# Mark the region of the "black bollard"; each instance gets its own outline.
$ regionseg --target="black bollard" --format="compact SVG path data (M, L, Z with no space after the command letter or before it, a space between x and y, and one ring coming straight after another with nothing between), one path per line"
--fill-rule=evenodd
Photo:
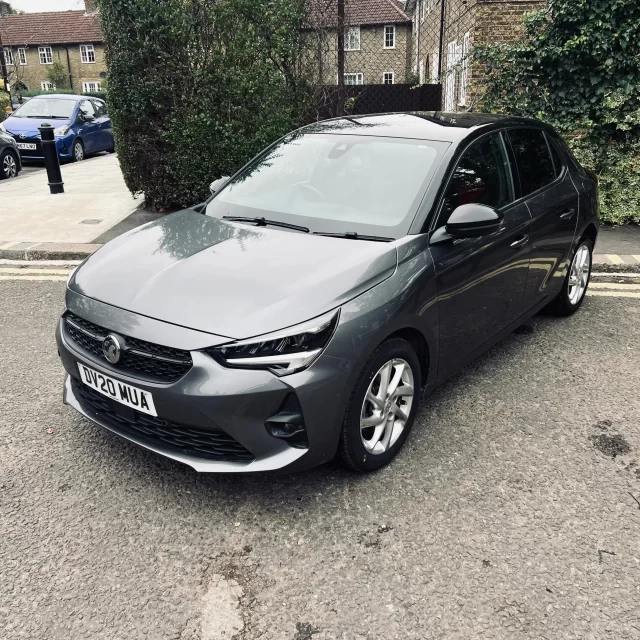
M64 193L64 184L62 179L59 159L56 147L54 132L54 127L47 123L43 123L39 130L41 134L43 152L51 194L57 194Z

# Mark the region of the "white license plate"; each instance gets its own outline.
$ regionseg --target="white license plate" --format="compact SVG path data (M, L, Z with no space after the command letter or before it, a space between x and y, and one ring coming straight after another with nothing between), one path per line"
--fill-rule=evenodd
M36 150L38 146L34 143L18 143L18 149L21 150Z
M101 373L95 371L78 362L79 372L83 383L107 397L131 408L153 416L157 416L152 396L150 393L114 379Z

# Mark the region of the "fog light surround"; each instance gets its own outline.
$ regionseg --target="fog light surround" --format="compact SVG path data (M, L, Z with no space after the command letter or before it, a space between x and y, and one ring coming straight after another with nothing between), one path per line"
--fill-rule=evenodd
M282 405L279 413L266 420L265 425L268 433L273 437L280 439L286 440L289 445L296 448L308 448L308 438L301 407L297 398L294 394L289 394Z

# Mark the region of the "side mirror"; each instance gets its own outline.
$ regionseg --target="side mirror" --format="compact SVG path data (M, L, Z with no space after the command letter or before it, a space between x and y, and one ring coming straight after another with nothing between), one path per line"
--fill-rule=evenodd
M224 176L214 181L210 184L209 189L212 195L215 195L230 178L230 176Z
M87 123L92 122L96 119L94 117L81 113L80 112L80 117L81 121Z
M446 232L455 238L472 238L484 236L494 232L500 228L503 220L503 216L490 207L479 204L466 204L458 207L454 210L446 224Z

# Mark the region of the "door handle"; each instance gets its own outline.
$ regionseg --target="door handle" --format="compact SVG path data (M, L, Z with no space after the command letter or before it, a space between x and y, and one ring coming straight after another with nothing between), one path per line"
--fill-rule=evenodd
M568 209L560 215L560 219L563 220L570 220L573 216L575 212L575 209Z
M513 242L512 242L510 246L515 249L518 249L526 245L529 240L529 236L527 235L521 235Z

